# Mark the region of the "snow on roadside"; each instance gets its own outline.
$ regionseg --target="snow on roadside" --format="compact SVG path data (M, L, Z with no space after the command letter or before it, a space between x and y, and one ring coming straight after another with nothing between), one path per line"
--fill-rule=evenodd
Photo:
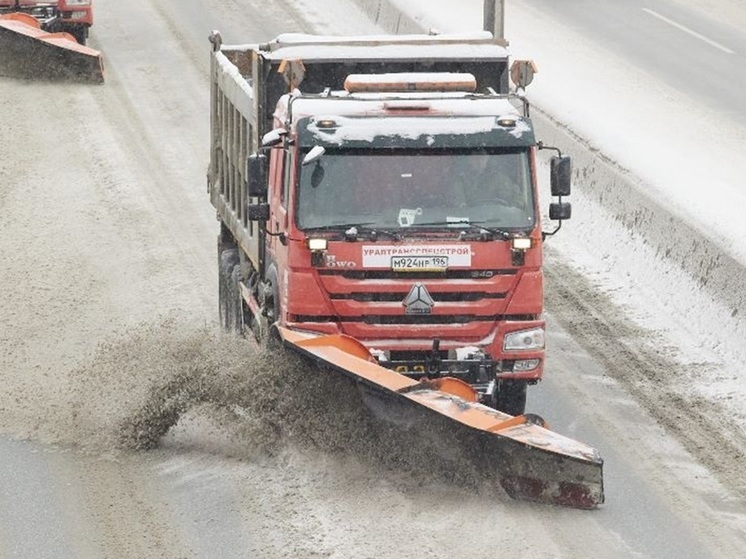
M741 186L744 170L733 147L746 145L746 129L731 123L719 112L692 101L687 96L595 44L589 42L540 11L522 3L508 1L506 9L506 32L513 58L530 58L537 62L539 73L529 88L528 95L532 102L590 142L604 154L622 164L651 187L651 193L670 206L673 213L695 225L705 237L713 238L746 266L746 221L742 217L742 208L746 207L746 192ZM424 27L446 32L480 31L483 0L462 0L456 13L450 0L390 0Z
M684 95L576 34L525 3L507 1L505 30L513 57L536 59L540 71L528 92L531 102L640 179L651 197L669 209L672 215L687 223L746 267L746 222L741 215L746 205L746 192L740 188L743 168L733 146L746 145L746 130L730 123L716 111L695 103ZM642 236L624 227L607 211L576 188L573 198L574 217L550 243L652 334L650 343L666 351L676 347L676 359L686 366L687 373L681 380L682 394L694 393L722 404L746 428L746 386L741 377L741 366L746 360L746 325L743 318L702 289L696 280L664 260ZM449 0L389 0L425 28L435 28L444 33L481 30L482 0L462 0L457 11ZM732 12L746 20L746 9L725 2ZM676 0L688 5L690 0Z

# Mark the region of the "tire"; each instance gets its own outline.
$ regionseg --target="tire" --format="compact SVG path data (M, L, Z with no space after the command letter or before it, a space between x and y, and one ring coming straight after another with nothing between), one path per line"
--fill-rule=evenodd
M271 301L265 300L266 307L263 316L257 317L258 320L261 320L262 328L262 333L258 340L261 346L266 348L275 349L279 348L282 344L280 334L276 327L277 315L277 306L279 299L276 282L273 280L274 276L271 277L270 282Z
M235 290L233 286L233 275L234 271L238 266L239 258L237 249L219 250L218 259L218 300L220 323L223 330L228 331L234 331L236 326L236 307L238 302L234 296Z
M244 316L243 302L240 290L239 284L241 280L240 265L235 265L231 273L228 294L230 313L230 326L233 331L239 335L243 335L245 327Z
M498 410L513 416L524 415L526 404L528 383L526 381L512 380L503 380L499 382L497 391L495 397L494 407Z
M282 349L282 339L280 334L275 324L269 327L267 334L264 337L262 341L262 347L268 350L273 351L278 351Z
M271 302L264 311L264 315L268 323L268 328L272 327L278 319L279 292L278 289L277 271L274 264L270 264L266 272L266 280L270 285L269 291L271 294ZM265 295L264 303L266 304L267 299Z
M86 45L87 39L87 34L86 29L81 27L82 28L77 28L73 30L72 34L80 45Z
M81 45L86 45L88 34L88 30L86 26L80 25L71 25L69 26L63 26L61 30L73 36L77 42Z

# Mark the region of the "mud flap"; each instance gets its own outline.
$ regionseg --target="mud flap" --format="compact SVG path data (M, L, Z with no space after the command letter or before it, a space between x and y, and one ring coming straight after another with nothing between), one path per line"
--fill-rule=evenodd
M486 481L496 481L511 498L585 509L595 508L604 502L603 477L603 461L596 449L558 434L546 428L542 419L529 415L511 416L478 403L469 385L455 379L438 379L434 381L418 382L378 365L365 347L358 341L343 335L316 336L278 327L285 346L315 361L325 368L339 372L359 383L367 396L366 400L375 404L375 415L388 415L400 424L425 425L436 431L453 433L463 453L468 455Z
M41 30L37 21L31 16L21 13L0 16L0 72L4 76L27 79L72 81L92 83L104 83L103 59L100 52L79 44L69 33L48 33Z

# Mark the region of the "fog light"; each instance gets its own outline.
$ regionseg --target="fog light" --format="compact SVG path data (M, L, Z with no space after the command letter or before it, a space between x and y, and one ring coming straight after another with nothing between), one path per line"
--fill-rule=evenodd
M519 360L515 361L513 368L513 372L521 372L534 370L538 367L540 363L540 359L529 359L525 360Z

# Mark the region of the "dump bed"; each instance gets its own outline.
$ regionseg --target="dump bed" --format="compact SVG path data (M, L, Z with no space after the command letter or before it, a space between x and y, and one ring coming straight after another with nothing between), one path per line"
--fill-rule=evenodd
M257 132L259 138L270 128L273 109L280 96L289 90L282 74L277 71L283 61L302 61L304 72L301 90L306 94L320 93L327 89L342 90L348 74L368 74L422 72L451 72L470 73L476 77L478 91L491 89L498 93L508 93L508 53L505 47L494 43L489 32L475 34L341 37L284 34L267 44L235 46L221 46L220 51L229 66L221 65L232 77L236 77L230 66L234 66L249 84L253 84L256 114L261 116Z

